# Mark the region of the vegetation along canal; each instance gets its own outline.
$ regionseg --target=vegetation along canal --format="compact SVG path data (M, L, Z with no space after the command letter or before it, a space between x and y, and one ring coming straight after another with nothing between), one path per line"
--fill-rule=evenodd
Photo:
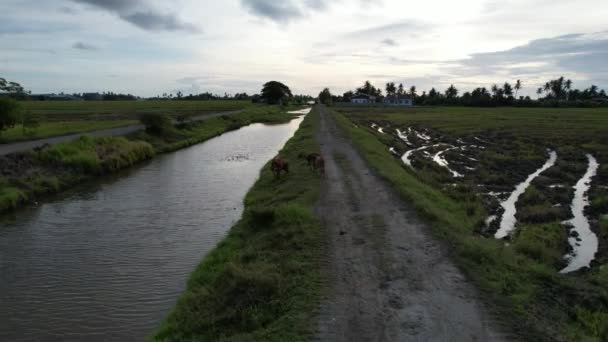
M85 185L76 193L40 206L22 210L0 221L0 341L17 341L51 339L74 340L141 340L150 335L184 290L188 276L206 253L213 248L242 213L242 200L259 175L260 168L273 157L298 128L303 118L297 118L287 124L270 126L253 124L184 150L158 157L148 164L115 181Z

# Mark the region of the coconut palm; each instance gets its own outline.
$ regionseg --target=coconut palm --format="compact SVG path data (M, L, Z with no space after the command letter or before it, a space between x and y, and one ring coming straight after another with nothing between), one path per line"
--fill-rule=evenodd
M415 100L417 96L416 90L416 86L414 85L412 85L409 90L409 95L412 100Z
M522 84L521 80L518 79L516 82L515 87L514 85L515 93L515 98L517 98L518 91L522 88Z

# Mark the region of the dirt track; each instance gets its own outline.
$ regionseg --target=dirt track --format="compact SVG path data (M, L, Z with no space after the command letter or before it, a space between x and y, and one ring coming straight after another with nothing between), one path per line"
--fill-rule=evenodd
M328 267L329 292L321 304L315 340L324 341L501 341L505 339L485 312L474 288L449 259L442 246L430 236L429 229L403 201L397 197L387 184L375 175L341 133L332 118L320 107L320 124L317 137L326 160L327 172L323 193L317 210L327 230L329 245Z

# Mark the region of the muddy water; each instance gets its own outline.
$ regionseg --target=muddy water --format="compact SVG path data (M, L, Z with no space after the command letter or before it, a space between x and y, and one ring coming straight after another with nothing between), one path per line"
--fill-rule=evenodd
M226 134L199 145L157 158L145 165L113 180L81 187L71 194L36 207L22 210L11 217L0 219L0 341L138 341L150 334L169 311L184 288L189 274L206 254L224 235L241 214L243 197L259 175L260 168L277 152L294 133L303 119L299 118L288 124L272 126L256 124Z
M442 167L446 168L452 175L453 177L458 178L464 177L465 176L453 170L449 167L449 163L447 161L443 156L446 153L453 150L460 149L460 147L451 147L442 151L441 151L434 155L433 160L434 162Z
M589 267L594 258L598 250L598 240L596 234L590 229L590 225L588 220L584 213L585 208L589 205L589 201L587 193L590 187L592 177L596 175L599 165L596 159L591 155L587 155L589 162L588 168L584 176L579 180L575 186L575 195L571 207L573 218L566 222L573 226L573 229L577 234L580 241L573 237L569 237L569 242L573 250L572 254L567 255L568 266L561 271L561 273L568 273L576 271L585 267Z
M512 232L515 227L516 221L515 214L516 216L516 204L520 196L524 194L527 188L530 186L531 182L543 172L552 167L555 163L557 159L557 154L554 150L550 152L550 157L542 167L532 174L523 182L516 186L516 188L506 201L502 202L501 205L505 210L500 223L500 227L496 233L494 238L501 239L507 237Z
M413 154L413 153L427 149L440 146L443 144L434 144L436 145L431 145L425 146L411 150L407 151L401 158L404 163L410 167L413 167L412 164L411 158Z

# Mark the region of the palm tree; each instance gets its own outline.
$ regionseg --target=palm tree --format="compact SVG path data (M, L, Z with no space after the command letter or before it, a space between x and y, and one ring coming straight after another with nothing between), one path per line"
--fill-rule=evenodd
M394 82L391 82L386 84L386 90L387 96L395 95L397 89Z
M409 95L412 100L415 100L417 96L416 90L416 86L414 85L412 85L409 90Z
M541 96L543 92L543 88L541 87L539 87L536 92L538 96L538 99L540 99L540 95Z
M457 97L458 93L458 91L456 87L452 84L447 88L445 92L446 98L451 99Z
M400 83L398 87L397 94L400 95L404 95L405 93L404 87L402 83Z
M518 91L522 88L522 84L521 80L518 79L516 82L514 89L515 89L515 98L517 98Z

